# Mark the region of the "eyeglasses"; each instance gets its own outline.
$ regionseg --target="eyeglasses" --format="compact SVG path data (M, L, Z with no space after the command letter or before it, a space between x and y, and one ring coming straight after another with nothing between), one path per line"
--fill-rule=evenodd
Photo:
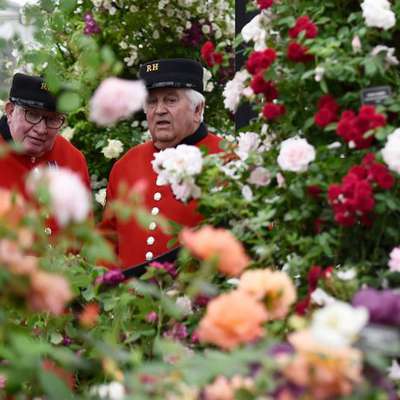
M41 114L36 111L27 109L24 109L25 115L25 120L29 123L33 125L39 124L44 118L47 128L54 129L62 128L61 127L65 121L65 117L62 115L49 116L45 116Z

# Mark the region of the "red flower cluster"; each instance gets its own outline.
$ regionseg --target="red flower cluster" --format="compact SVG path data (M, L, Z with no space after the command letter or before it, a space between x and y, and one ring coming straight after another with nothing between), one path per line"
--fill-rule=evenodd
M269 120L273 120L284 114L286 110L285 111L285 107L283 104L267 103L266 103L263 108L262 113L265 118Z
M324 280L330 277L333 270L332 265L324 269L317 265L313 265L310 269L307 276L308 286L307 293L306 297L299 301L295 306L295 310L297 314L303 315L307 312L310 305L311 299L311 295L318 286L319 280Z
M375 112L375 107L370 105L364 105L360 108L358 116L353 111L349 110L344 111L342 114L336 130L337 134L347 142L353 144L356 149L369 148L374 140L374 136L364 137L365 133L370 130L385 126L386 122L386 117L383 115Z
M333 209L335 215L335 219L338 224L348 227L354 225L357 221L366 226L371 225L370 215L375 205L375 200L373 190L373 186L386 190L390 189L394 184L394 178L385 165L375 161L374 154L370 153L363 158L361 165L357 165L351 168L343 179L341 184L331 184L328 190L328 199Z
M289 29L289 35L292 39L296 39L301 32L305 31L305 37L309 39L315 38L318 33L318 29L316 25L312 22L308 16L300 16L296 21L295 26ZM294 62L300 62L304 63L308 62L313 61L314 57L313 55L308 53L308 48L302 45L295 41L291 41L288 46L287 53L288 59Z
M257 5L260 10L268 9L269 8L273 5L274 1L275 0L257 0Z
M269 68L272 63L276 60L276 53L274 49L268 48L262 51L255 51L251 53L247 61L246 65L247 69L250 74L254 75Z
M210 41L208 41L202 46L201 51L201 56L208 66L208 67L212 67L217 64L221 64L223 60L223 58L222 53L218 52L215 51L215 47L213 43Z
M294 41L293 41L289 43L287 51L287 55L288 59L294 62L299 62L306 63L308 62L313 61L314 57L313 55L308 53L308 48L305 46L303 46L298 43Z
M255 94L260 94L260 93L264 94L265 97L267 101L271 101L277 98L278 96L278 92L276 88L274 83L271 81L265 81L265 80L263 76L263 72L259 72L261 73L256 74L253 78L250 85L252 89Z
M298 36L303 30L305 33L305 37L309 39L315 38L316 37L318 33L318 29L316 25L312 22L308 16L302 16L298 18L297 19L295 25L293 28L289 29L289 36L294 39L298 37Z
M338 114L339 106L333 97L329 95L323 95L319 100L317 106L318 110L314 117L315 124L322 128L323 128L329 124L338 120Z

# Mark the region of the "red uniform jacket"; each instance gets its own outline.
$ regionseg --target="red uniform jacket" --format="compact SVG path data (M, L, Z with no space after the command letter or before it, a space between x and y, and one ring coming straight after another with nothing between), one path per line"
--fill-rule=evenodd
M146 188L144 196L144 206L151 215L160 215L181 225L188 226L195 226L201 221L202 217L197 211L197 202L192 200L185 204L175 198L169 185L156 186L157 175L152 168L151 162L154 158L154 154L159 151L154 146L152 142L147 142L133 148L115 163L111 171L107 191L107 202L114 201L117 197L119 185L123 183L129 188L142 181L146 182ZM107 218L106 215L100 227L103 231L116 234L117 245L116 250L123 268L129 267L149 260L169 250L167 244L171 237L163 232L154 221L150 222L147 229L139 225L135 219L122 222L113 217ZM221 151L219 144L221 139L205 130L202 135L198 129L197 133L191 136L189 141L184 140L183 143L194 145L207 148L209 153L216 153ZM205 129L205 125L200 125Z
M36 158L10 152L4 157L0 157L0 187L11 190L15 190L27 197L25 189L25 179L31 170L39 166L57 166L67 168L77 173L81 178L87 187L90 188L90 182L87 164L83 154L62 136L57 136L53 147L51 151L40 157ZM2 137L0 137L0 146L6 143Z

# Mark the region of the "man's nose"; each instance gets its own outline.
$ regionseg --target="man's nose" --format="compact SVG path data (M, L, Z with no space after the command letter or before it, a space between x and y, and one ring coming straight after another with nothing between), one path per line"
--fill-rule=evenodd
M160 101L159 103L158 101L156 107L155 112L158 114L164 114L166 112L166 108L164 102Z
M34 125L34 130L38 133L43 135L47 133L46 119L44 118L42 118L40 122Z

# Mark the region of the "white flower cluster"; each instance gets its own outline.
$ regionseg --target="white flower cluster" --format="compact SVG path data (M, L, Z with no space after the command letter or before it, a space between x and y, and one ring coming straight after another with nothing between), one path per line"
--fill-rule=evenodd
M195 177L201 172L203 164L203 160L201 152L197 147L183 144L174 148L170 148L156 153L152 165L154 171L158 174L157 181L157 185L166 185L170 184L175 197L179 200L185 202L192 198L198 198L201 194L201 190L195 183Z
M101 399L114 400L122 400L126 396L126 392L124 387L120 382L115 381L108 384L104 384L92 387L89 393L93 396L97 396Z
M265 15L261 13L257 15L248 23L242 28L241 33L243 39L246 43L252 41L254 42L254 50L259 51L263 50L267 47L266 44L266 29L262 26L266 19Z
M383 159L390 169L400 174L400 127L393 132L393 133L388 136L387 141L384 147L381 152L382 152Z
M297 172L305 172L308 168L309 163L315 160L316 154L314 147L308 143L306 139L303 139L299 137L294 137L284 140L281 144L280 152L277 161L282 170L286 171Z
M48 167L46 168L35 168L29 175L27 181L27 188L29 193L34 194L38 194L38 189L43 186L47 187L50 197L50 201L51 213L62 228L71 222L82 222L88 217L91 207L90 195L89 191L85 186L80 177L74 172L66 168L54 167Z
M250 74L246 70L242 70L235 73L235 75L233 79L227 82L223 92L224 100L224 107L232 112L235 113L240 102L241 95L247 95L251 94L244 91L251 89L245 86L245 82L250 79Z
M109 159L118 158L119 156L123 151L123 144L120 140L114 139L108 139L108 144L101 151L105 157Z
M377 27L382 29L387 30L391 28L395 25L396 21L394 12L390 9L391 3L387 0L364 0L361 6L366 25L370 27Z
M310 329L311 333L315 340L324 345L337 348L349 346L355 341L362 328L368 323L368 311L364 308L353 308L350 304L339 301L335 301L314 313Z
M385 59L386 67L398 65L399 64L399 60L397 58L394 53L395 52L395 48L391 48L383 45L379 45L377 46L376 46L372 49L371 54L373 56L377 56L381 53L385 53Z

